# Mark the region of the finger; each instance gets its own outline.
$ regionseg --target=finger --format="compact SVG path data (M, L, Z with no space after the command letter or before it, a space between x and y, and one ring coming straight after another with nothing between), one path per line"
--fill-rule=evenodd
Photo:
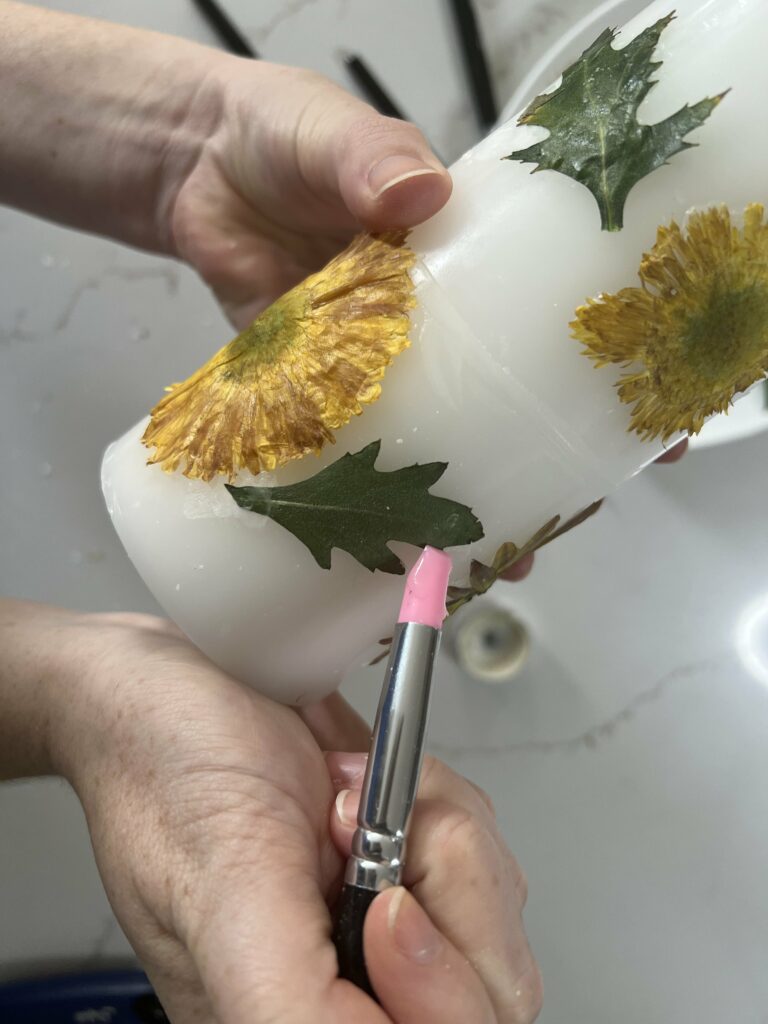
M496 827L495 809L489 795L470 780L455 772L439 759L428 755L424 759L419 782L418 799L433 799L450 798L456 806L481 817L502 843L503 841ZM351 790L356 793L362 787L368 756L365 752L333 752L325 754L331 780L338 795L342 790ZM348 837L339 834L343 853L349 853L346 844ZM354 818L345 824L353 825Z
M296 81L296 99L303 107L295 140L295 150L302 177L317 192L336 193L359 224L372 231L414 226L429 218L447 202L452 188L450 175L432 151L421 132L409 122L381 116L370 106L320 76L305 75Z
M439 1021L443 1024L495 1024L497 1019L481 980L460 950L437 930L427 914L404 887L396 887L379 895L372 904L366 916L364 932L364 951L370 981L383 1007L397 1024L424 1024L429 1021Z
M541 980L523 928L522 911L526 894L525 879L515 859L482 820L442 799L418 802L409 839L404 882L429 912L437 927L458 946L472 964L485 985L499 1020L513 1024L529 1024L539 1013L541 1002Z
M342 146L338 152L336 168L341 196L347 206L364 227L373 231L414 226L426 220L444 206L450 196L452 185L449 174L432 152L420 131L407 122L372 114L349 125L344 134Z
M660 464L670 464L679 461L685 454L688 448L688 438L684 438L658 458L656 462Z
M526 939L521 916L526 897L526 879L493 823L490 802L485 795L438 760L430 759L414 810L409 836L403 881L427 909L435 924L468 958L485 984L500 1021L523 1022L534 1020L541 1004L541 981ZM353 789L339 794L331 819L332 836L342 852L348 856L357 814L360 792ZM456 901L457 892L466 897Z
M534 563L534 554L530 553L522 558L507 570L501 574L501 578L508 581L520 581L529 575Z
M337 691L323 700L311 705L297 709L297 712L309 729L321 749L342 752L367 750L370 744L371 736L370 727L365 721Z

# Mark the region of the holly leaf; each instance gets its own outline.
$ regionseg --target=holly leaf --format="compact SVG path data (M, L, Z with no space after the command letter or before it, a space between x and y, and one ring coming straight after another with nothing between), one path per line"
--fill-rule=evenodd
M309 479L282 487L237 487L227 485L227 489L240 507L269 517L293 533L309 550L322 568L330 569L332 548L344 549L368 569L402 575L405 570L402 562L387 546L389 541L398 540L421 546L429 545L440 549L472 543L483 536L482 525L469 508L455 501L429 494L429 490L444 473L448 463L439 462L410 466L389 472L376 470L374 466L382 441L375 441L357 453L347 454Z
M563 75L561 85L553 93L536 96L517 123L540 126L550 130L547 138L504 158L539 164L533 171L556 170L585 185L597 200L603 230L621 230L625 200L635 184L674 155L695 145L684 141L686 136L705 121L726 93L685 106L661 122L652 125L642 124L637 120L638 107L656 82L651 76L663 63L651 59L661 34L674 17L674 11L646 29L620 50L612 46L617 30L607 28Z

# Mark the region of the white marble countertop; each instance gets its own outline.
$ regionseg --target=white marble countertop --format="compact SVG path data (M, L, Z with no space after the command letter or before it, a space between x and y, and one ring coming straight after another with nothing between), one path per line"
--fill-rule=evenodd
M674 1022L765 1024L768 1020L768 627L767 433L739 443L694 452L677 467L655 467L630 483L590 522L541 554L536 572L525 583L503 588L495 598L513 608L532 633L531 657L513 683L495 687L469 682L444 658L430 728L431 748L492 793L507 838L530 878L528 929L546 981L543 1024L670 1024ZM114 537L97 488L102 448L149 408L162 384L179 376L179 349L191 371L230 333L207 291L185 268L0 209L0 480L0 576L3 592L83 608L156 609ZM229 0L228 7L265 58L313 67L349 85L337 51L351 48L363 54L444 155L454 158L477 137L447 17L440 0L388 0ZM42 968L106 964L131 955L100 888L81 812L68 787L54 780L0 786L0 978ZM552 41L593 4L590 0L486 0L480 5L501 100ZM184 0L52 0L48 5L213 41L198 12ZM361 708L373 710L380 677L371 671L350 681L346 691Z

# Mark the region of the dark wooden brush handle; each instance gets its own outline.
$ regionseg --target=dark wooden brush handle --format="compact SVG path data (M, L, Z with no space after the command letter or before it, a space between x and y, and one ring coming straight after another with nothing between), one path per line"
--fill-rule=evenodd
M337 952L339 964L339 976L350 981L378 1002L369 980L363 952L363 928L366 914L371 904L379 893L352 885L344 885L337 904L333 934L333 941Z

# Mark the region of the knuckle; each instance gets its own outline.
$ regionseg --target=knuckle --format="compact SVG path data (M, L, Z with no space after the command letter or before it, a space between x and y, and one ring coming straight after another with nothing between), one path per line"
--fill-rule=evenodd
M498 848L487 828L475 815L466 810L457 808L448 812L443 820L439 838L443 853L450 860L457 859L465 864L478 863L480 858L486 859L490 857L495 860L498 855Z
M366 112L365 114L352 120L347 129L346 140L348 147L377 148L383 144L396 143L398 150L409 149L420 151L427 146L421 131L410 123L394 118Z
M305 90L313 95L316 91L330 89L339 90L338 86L326 76L309 68L283 65L274 67L274 73L279 79L281 75L283 87L292 86L299 89Z
M543 1004L543 986L541 973L536 962L532 961L530 969L522 980L524 987L524 1002L515 1024L532 1024L540 1015Z
M519 896L521 909L523 909L527 903L529 890L528 881L527 877L524 871L517 865L518 876L517 874L516 889Z
M497 819L497 813L495 805L489 793L481 787L470 781L470 784L477 794L494 821Z
M535 961L530 957L523 972L516 975L507 994L502 998L498 1014L500 1023L507 1024L534 1024L541 1012L543 1003L543 991L541 973Z
M432 780L439 771L443 765L441 761L433 755L427 754L423 758L421 777L422 784L426 784L427 782Z
M527 876L517 860L508 850L505 854L507 863L508 875L512 887L518 898L520 910L524 908L528 898L529 889Z
M158 631L164 629L168 625L167 621L157 616L146 613L132 612L97 612L92 616L98 619L105 626L125 627L140 630L147 630Z

